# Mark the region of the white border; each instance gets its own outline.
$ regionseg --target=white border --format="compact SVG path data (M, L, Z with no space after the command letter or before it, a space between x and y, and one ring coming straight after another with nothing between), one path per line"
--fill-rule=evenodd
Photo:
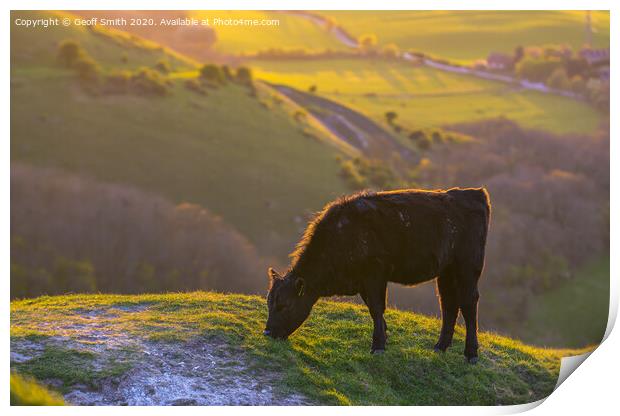
M614 2L594 0L586 1L567 0L561 1L532 0L510 1L458 1L454 0L432 1L400 1L396 0L368 1L299 0L285 1L266 0L252 3L241 0L221 0L205 2L185 0L164 2L155 2L128 0L91 1L87 2L72 0L56 1L10 0L3 2L7 19L11 9L70 10L88 9L131 10L172 9L246 10L291 9L321 10L336 9L346 10L381 9L403 10L412 9L432 10L469 9L508 10L550 10L559 9L582 10L611 10L611 68L613 73L611 114L617 114L616 100L618 91L617 30L614 17L617 9ZM547 414L551 412L561 414L606 414L618 407L617 379L620 367L617 353L620 349L620 339L616 331L611 333L618 309L618 243L618 221L616 216L611 216L611 284L610 317L606 334L607 339L548 399L529 405L498 407L391 407L387 409L372 407L321 409L321 412L362 415L374 415L378 412L389 412L393 414L448 414L457 412L461 415L512 414L531 409L531 414ZM3 237L1 244L2 262L6 274L2 280L5 297L2 307L3 313L2 336L4 340L1 347L5 359L0 361L0 372L3 376L0 391L1 403L11 415L47 414L52 415L73 415L83 412L84 408L38 408L16 407L9 408L9 303L10 227L10 140L10 61L8 52L10 47L10 25L5 22L1 29L4 54L3 81L0 85L3 99L1 112L3 137L2 145L3 199L0 209L2 213L0 221ZM260 415L284 414L293 411L300 416L313 414L318 410L314 407L300 408L263 408L242 409L233 407L175 408L174 413L185 414L204 413L228 415L247 410ZM111 411L135 415L169 415L173 409L161 407L142 407L124 408L94 407L87 410L94 415L108 415ZM611 213L618 212L618 166L611 163ZM616 161L618 157L618 130L613 119L611 127L611 160Z

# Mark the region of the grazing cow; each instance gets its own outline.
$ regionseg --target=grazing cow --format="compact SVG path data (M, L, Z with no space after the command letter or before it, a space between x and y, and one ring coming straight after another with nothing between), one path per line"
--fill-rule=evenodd
M436 278L442 315L442 329L434 350L443 352L451 345L458 312L462 313L466 326L465 356L468 362L476 363L478 354L477 325L478 281L483 269L486 239L490 215L490 202L486 189L455 189L444 191L407 190L359 193L328 204L309 224L295 251L291 254L292 262L290 270L283 276L269 268L270 287L267 299L269 314L264 334L276 338L286 339L304 322L318 299L327 296L360 294L368 308L374 324L371 353L384 352L387 326L383 316L386 307L387 283L394 282L406 285L414 285Z

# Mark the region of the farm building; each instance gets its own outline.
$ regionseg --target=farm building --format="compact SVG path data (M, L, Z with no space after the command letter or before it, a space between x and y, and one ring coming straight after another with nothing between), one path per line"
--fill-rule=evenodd
M513 57L507 54L496 52L491 52L487 58L487 67L490 69L496 69L500 70L507 69L511 67L513 63Z

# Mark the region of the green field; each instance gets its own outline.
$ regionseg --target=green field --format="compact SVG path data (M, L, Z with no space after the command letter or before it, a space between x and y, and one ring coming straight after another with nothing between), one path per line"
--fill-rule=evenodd
M238 10L236 11L193 11L189 14L198 18L246 19L267 20L277 19L280 24L265 26L228 26L222 25L210 27L215 31L217 38L214 49L223 54L232 54L253 53L271 48L288 49L295 49L302 48L308 50L339 49L348 49L326 30L310 21L301 17L273 11L260 11Z
M526 321L516 333L536 341L538 345L549 344L550 339L555 339L554 344L560 344L566 346L584 345L584 340L602 340L606 328L609 311L610 271L609 258L604 258L585 267L581 270L568 282L554 290L534 298L530 300L531 307Z
M589 104L566 98L530 91L518 90L513 86L498 82L483 80L471 76L455 74L424 67L416 67L406 63L355 59L341 60L279 61L256 60L252 64L257 76L270 82L289 85L305 91L312 85L317 86L317 93L358 110L385 125L385 112L394 111L398 114L397 122L407 128L432 127L504 116L527 127L544 129L559 133L572 132L590 132L596 128L601 119L599 113Z
M62 41L69 40L79 41L81 46L105 69L133 69L143 66L152 66L161 60L165 60L176 70L194 68L198 64L190 59L171 50L164 48L160 45L120 31L96 29L92 30L82 26L71 25L70 27L60 26L51 26L45 29L34 29L12 24L11 29L11 69L26 66L49 66L55 62L58 46ZM18 18L25 19L38 19L51 17L75 19L75 15L62 12L42 11L11 11L11 22Z
M269 98L251 97L245 87L233 84L209 90L208 96L199 95L183 87L184 79L173 79L168 97L145 97L133 95L92 96L82 91L71 71L59 68L54 60L58 42L66 38L77 40L103 67L115 68L121 65L117 61L124 53L133 64L156 63L163 51L146 51L132 46L120 45L107 36L103 37L84 30L60 29L51 36L31 36L28 31L16 30L12 33L11 116L11 159L36 165L56 167L91 176L103 181L133 185L164 196L175 202L192 202L206 207L245 234L264 253L284 259L300 232L299 218L308 210L315 210L347 190L338 175L337 149L322 142L304 131L311 128L295 120L282 105L263 103Z
M160 348L173 344L181 351L197 340L219 340L222 349L236 352L237 357L245 357L250 363L246 371L257 376L274 374L276 389L287 393L300 392L318 404L357 405L490 405L527 403L543 398L551 393L556 383L561 357L584 351L544 349L527 346L515 340L488 333L480 333L480 360L476 366L466 364L462 354L464 343L464 328L457 326L454 345L444 354L433 353L432 347L438 335L440 324L439 320L388 308L385 317L389 327L389 345L384 355L368 354L372 330L371 320L365 307L348 303L320 301L307 321L287 342L273 340L262 335L267 310L264 297L197 292L185 294L127 296L115 295L75 295L30 299L11 302L11 343L19 347L27 339L45 349L46 353L27 361L11 364L14 370L45 380L56 379L63 381L62 389L68 391L74 383L98 385L111 377L118 377L133 367L141 365L142 350L132 350L129 346L99 349L84 335L102 325L113 333L129 334L129 340L147 340ZM108 361L118 354L124 358Z
M478 59L485 59L491 51L511 53L516 46L555 44L567 44L578 50L585 42L585 12L581 11L323 11L319 14L330 17L355 37L365 34L373 34L377 36L379 45L394 43L403 50L412 49L432 55L463 63L470 63ZM592 12L593 42L594 47L609 47L610 33L610 23L609 12Z

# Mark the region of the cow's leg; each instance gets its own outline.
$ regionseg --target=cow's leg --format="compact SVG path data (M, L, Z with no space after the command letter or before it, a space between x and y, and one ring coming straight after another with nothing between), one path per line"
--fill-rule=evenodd
M363 289L360 293L360 295L365 304L369 307L369 303L366 295ZM385 333L386 341L387 343L387 339L389 338L388 332L387 334L388 328L387 324L384 317L383 320L383 324ZM386 293L386 298L387 296L387 291Z
M459 308L456 282L453 275L447 271L437 278L437 286L442 316L442 326L438 342L434 345L434 350L440 352L444 352L447 348L451 346L453 337L455 324L457 319Z
M385 351L386 335L386 326L384 318L384 312L386 307L387 287L387 282L383 280L372 280L368 279L364 284L362 297L367 305L374 324L372 347L371 348L371 353L381 353Z
M478 279L481 273L479 272L459 276L465 278L458 283L459 306L465 322L466 330L466 335L464 355L469 363L474 364L478 361L478 347L479 347L477 334L478 324L478 301L479 297L478 286Z

